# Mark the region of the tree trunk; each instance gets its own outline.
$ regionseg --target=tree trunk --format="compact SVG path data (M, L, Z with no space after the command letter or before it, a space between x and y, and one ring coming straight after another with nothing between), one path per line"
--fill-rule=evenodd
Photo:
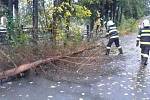
M119 21L121 24L123 12L123 8L121 6L120 8L120 12Z
M19 4L18 0L14 0L14 8L15 12L14 10L15 14L14 12L15 22L16 23L15 27L17 34L20 34L20 27L19 29L20 25L19 23L20 23L18 16L19 16L19 13L18 2Z
M70 35L69 31L70 27L70 17L67 17L66 20L67 24L66 25L67 35L67 39L69 39ZM71 0L67 1L69 4L70 6L71 4Z
M18 10L19 12L18 3L19 3L18 0L14 0L14 4L15 14L16 19L18 19Z
M34 46L35 45L37 45L38 37L38 0L33 0L33 30L32 37Z
M34 59L38 59L39 55L38 42L38 0L33 0L33 19L32 17L33 22L33 26L32 39L33 50L33 54L36 55Z
M12 35L14 35L14 31L13 18L13 0L8 0L8 13L7 17L8 21L7 23L8 33L8 39L11 40L12 40Z
M116 22L116 0L114 0L112 6L112 13L113 15L112 16L114 21Z
M13 0L8 0L8 14L12 19L13 15Z
M101 15L103 19L101 22L102 26L104 26L104 21L106 20L105 15L105 4L104 0L102 0L100 7L101 7ZM104 18L105 18L105 19L104 20Z
M48 26L48 21L46 12L45 5L45 1L44 0L40 1L42 2L43 10L45 18L45 20L46 24L45 22L46 28L50 28Z
M116 24L118 27L119 21L119 8L120 8L117 4L116 15Z

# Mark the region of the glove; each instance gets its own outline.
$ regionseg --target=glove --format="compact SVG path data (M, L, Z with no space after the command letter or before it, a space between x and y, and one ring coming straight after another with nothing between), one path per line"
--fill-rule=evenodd
M140 40L136 41L136 47L140 46L139 45L139 41Z
M109 34L107 34L106 33L105 38L108 38L109 36Z

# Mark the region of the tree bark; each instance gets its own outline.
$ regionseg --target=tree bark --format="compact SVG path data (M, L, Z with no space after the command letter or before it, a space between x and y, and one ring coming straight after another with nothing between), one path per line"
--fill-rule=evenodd
M14 0L14 4L15 16L17 20L18 18L18 14L19 10L18 6L19 2L18 0Z
M13 15L13 0L8 0L8 14L12 19Z
M121 24L123 12L123 7L120 7L120 12L119 21Z
M12 35L14 35L14 30L13 17L13 0L8 0L8 6L7 19L8 21L7 22L8 36L8 40L12 40Z
M15 9L14 13L15 11L14 16L16 25L15 26L16 31L14 31L18 34L20 34L22 30L19 28L21 28L19 16L19 6L18 8L19 1L18 0L14 0L13 5L14 3L14 11Z
M38 37L38 0L33 0L33 34L32 32L33 44L36 45L37 45Z
M52 45L56 45L56 41L57 27L57 16L55 12L54 11L52 18L53 16L52 29L51 39L52 41ZM55 8L58 4L58 0L54 0L54 6Z
M115 23L116 21L116 2L117 4L116 0L113 0L112 9L112 13L113 15L112 16Z
M46 28L50 28L48 26L48 21L46 12L45 5L45 1L44 0L40 1L42 2L43 10L45 18L45 20Z

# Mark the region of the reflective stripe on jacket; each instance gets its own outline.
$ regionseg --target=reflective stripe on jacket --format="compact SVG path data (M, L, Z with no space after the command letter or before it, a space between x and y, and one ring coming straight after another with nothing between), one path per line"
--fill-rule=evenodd
M140 45L146 46L150 46L150 27L145 27L141 29L140 28L139 33L137 37L137 41L138 39L140 41Z
M111 25L113 26L108 27L107 33L110 37L111 38L119 38L117 27L115 25Z

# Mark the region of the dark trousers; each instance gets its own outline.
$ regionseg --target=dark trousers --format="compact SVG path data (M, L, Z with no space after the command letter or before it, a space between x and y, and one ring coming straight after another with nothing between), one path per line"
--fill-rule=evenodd
M142 64L147 64L147 62L149 55L150 48L146 46L142 46L141 49L141 60Z
M116 46L116 47L120 48L119 47L121 48L119 42L119 38L111 38L113 39L109 39L109 41L107 45L108 50L114 42Z
M106 55L109 55L111 47L111 46L114 42L119 51L119 54L123 54L122 48L119 43L119 38L113 38L111 39L110 37L108 44L107 43L107 48Z

